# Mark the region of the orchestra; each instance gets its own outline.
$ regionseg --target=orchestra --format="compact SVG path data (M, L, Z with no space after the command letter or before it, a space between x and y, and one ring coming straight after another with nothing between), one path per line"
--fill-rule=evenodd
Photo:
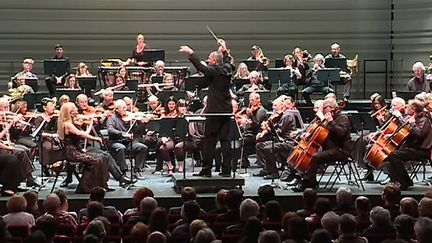
M147 166L149 151L154 150L156 154L156 173L171 175L189 169L183 167L187 153L192 153L202 170L194 176L212 177L213 158L221 163L215 166L220 176L232 177L232 169L239 163L241 169L253 167L249 161L251 154L256 154L256 164L261 170L253 175L269 179L279 179L279 169L285 169L297 175L298 182L293 191L301 191L307 187L318 187L316 175L321 166L337 160L345 160L351 155L360 166L367 170L363 179L374 181L373 172L378 169L387 172L391 180L400 184L402 189L407 189L414 184L402 165L409 160L429 158L432 141L430 114L431 93L406 101L400 97L394 97L388 106L383 95L376 93L371 96L370 117L379 129L375 132L367 133L354 141L354 149L351 148L351 133L352 121L342 112L343 108L338 102L333 83L320 79L320 71L335 69L325 65L328 59L345 59L338 42L331 43L331 53L325 56L317 52L312 61L309 52L297 46L290 54L283 56L283 69L289 69L289 82L269 89L263 85L268 79L266 72L270 59L264 55L261 47L254 45L249 56L235 68L233 59L225 41L217 38L217 50L210 53L205 66L190 46L180 46L180 52L186 53L189 60L196 68L199 76L204 78L209 88L184 89L190 75L188 67L171 67L163 60L148 60L145 53L150 50L141 33L136 36L136 46L125 62L119 60L118 65L100 66L98 78L104 81L88 95L81 93L72 97L70 92L58 100L54 98L56 87L74 90L81 90L78 77L92 77L91 69L82 61L76 67L76 74L71 74L70 67L60 74L50 74L45 80L49 95L40 101L35 110L29 108L24 95L36 92L25 80L38 77L32 71L33 60L28 58L23 61L23 70L15 75L10 84L9 94L0 99L0 162L8 158L19 163L16 179L30 187L39 187L32 175L33 169L31 161L35 158L39 159L44 175L50 176L57 161L64 155L69 159L91 166L90 170L84 170L77 192L89 192L94 184L110 190L107 182L109 173L125 188L145 177L141 176ZM149 123L160 124L163 119L185 119L187 123L187 138L160 136L158 129ZM316 112L315 117L303 130L298 129L295 118L290 111L294 108L299 86L307 107ZM425 66L420 61L412 66L414 77L407 82L408 90L430 92ZM351 70L339 68L340 78L344 85L343 100L348 100L352 83ZM0 181L5 187L1 191L2 196L20 190L16 181L5 182L0 173ZM231 148L232 117L241 135L241 141ZM57 44L53 59L64 60L69 66L69 60L64 54L63 45ZM259 66L252 70L248 70L247 61L257 61ZM129 80L138 80L139 84L136 89L129 90ZM119 91L131 91L135 96L123 96L115 98ZM64 143L64 150L57 154L54 147L59 143ZM171 96L170 92L183 92L187 95L181 98ZM200 116L205 122L189 121L187 117ZM316 99L312 95L318 92L327 95L323 100ZM199 110L191 109L192 101L200 100ZM300 156L311 151L311 145L316 146L308 160ZM73 178L69 173L62 185L67 187ZM272 100L265 104L264 93L271 93ZM390 152L383 144L389 141L394 145ZM160 93L168 93L168 100L160 101L161 97ZM248 82L236 89L235 82ZM17 169L12 165L4 164L13 170ZM132 179L125 175L130 170ZM215 148L219 140L220 148Z

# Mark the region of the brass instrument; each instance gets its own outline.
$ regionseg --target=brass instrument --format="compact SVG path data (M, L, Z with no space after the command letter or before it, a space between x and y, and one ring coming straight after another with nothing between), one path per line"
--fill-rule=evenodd
M358 71L358 55L357 53L353 59L347 59L347 65L349 69L350 69L352 74L357 73Z
M121 59L102 59L101 61L101 65L105 67L120 66L124 63Z
M304 51L303 49L303 54L302 59L303 63L307 63L312 59L312 55L308 52L309 51L305 49Z

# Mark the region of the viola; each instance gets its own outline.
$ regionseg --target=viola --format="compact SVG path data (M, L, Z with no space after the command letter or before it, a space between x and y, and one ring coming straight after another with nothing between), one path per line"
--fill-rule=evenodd
M287 160L288 163L292 165L297 170L301 172L305 172L308 170L312 156L317 153L319 149L328 137L329 131L325 123L318 119L315 119L304 132L308 135L303 137L298 143L291 153Z
M372 146L368 151L365 156L365 161L368 161L371 166L376 169L380 169L382 167L383 161L387 158L390 153L399 147L399 146L405 139L410 133L407 123L399 124L396 117L392 117L380 130L379 135L377 139Z

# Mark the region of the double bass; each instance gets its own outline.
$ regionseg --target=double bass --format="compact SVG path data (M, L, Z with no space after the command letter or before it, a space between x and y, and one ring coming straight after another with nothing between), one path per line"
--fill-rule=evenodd
M369 162L369 163L373 168L378 169L382 168L383 161L387 158L389 154L397 148L405 139L410 133L410 129L408 127L406 122L400 125L396 117L393 117L387 121L379 131L379 135L377 139L369 150L366 154L364 160Z
M287 160L287 162L293 166L297 171L302 172L306 172L309 167L312 156L317 153L319 149L327 138L329 133L327 126L327 122L315 118L306 130L305 132L307 136L301 138L297 145L293 150Z

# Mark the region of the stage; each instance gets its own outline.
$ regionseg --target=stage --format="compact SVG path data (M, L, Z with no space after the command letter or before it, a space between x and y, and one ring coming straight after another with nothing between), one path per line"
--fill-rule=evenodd
M150 173L154 170L154 164L150 164L150 168L148 168L141 174L145 178L140 178L135 185L127 190L120 187L117 181L110 179L109 184L115 191L106 193L106 204L115 206L123 211L128 208L132 207L132 197L135 190L141 187L149 187L154 193L160 206L169 208L170 206L177 205L181 203L180 195L176 192L172 178L164 175L158 175ZM368 196L372 201L374 205L381 203L380 199L382 186L378 183L364 183L365 191L353 184L348 182L344 176L335 185L331 191L324 187L329 178L333 168L329 168L324 174L318 190L319 196L329 197L333 202L335 199L335 192L339 186L349 186L355 196L362 195ZM217 189L221 187L220 181L231 179L219 177L217 172L213 172L213 178L192 177L191 161L187 159L187 169L186 178L191 178L191 180L205 181L200 189L198 193L198 201L203 208L208 210L214 207L214 200ZM245 197L249 197L257 199L257 190L261 185L273 183L269 180L265 180L261 177L254 177L253 174L258 172L259 168L254 167L255 158L250 159L252 167L247 170L239 169L236 175L236 180L244 179L244 185L242 188ZM300 208L302 204L302 194L293 192L286 182L281 182L278 178L273 184L275 186L276 196L283 206L285 210L296 210ZM78 182L74 176L74 182L67 188L61 188L68 194L69 206L70 210L77 210L86 206L88 198L88 194L77 194L74 192ZM424 179L422 171L417 174L420 181L414 180L415 185L408 190L402 192L402 196L412 196L418 199L430 188L426 183L420 182ZM43 179L46 185L39 190L39 203L41 210L43 200L50 192L54 181L54 177L45 182L49 178L45 177ZM1 214L5 213L7 197L0 197ZM37 182L41 182L40 172L40 168L39 164L35 163L36 170L33 175L37 177ZM65 178L65 173L61 173L55 189L60 189L60 184ZM426 178L432 176L431 171L428 164L427 169L425 174ZM379 180L384 180L388 176L381 174ZM183 175L179 173L175 177L182 179ZM194 172L198 172L200 168L196 167ZM379 174L375 171L375 177Z

